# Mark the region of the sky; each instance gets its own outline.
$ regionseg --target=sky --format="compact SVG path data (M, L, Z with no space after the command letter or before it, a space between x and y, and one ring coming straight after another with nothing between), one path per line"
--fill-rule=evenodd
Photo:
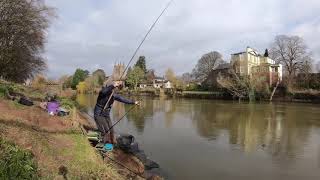
M201 56L211 51L217 51L221 53L226 61L230 61L230 54L244 51L247 46L253 47L261 53L270 46L276 35L298 35L304 39L315 61L320 61L320 0L193 0L175 0L159 21L141 48L136 58L143 54L146 58L147 68L155 70L158 75L163 75L167 68L172 68L177 75L191 71ZM48 5L55 8L57 17L53 20L48 32L45 55L48 65L47 76L53 78L57 78L63 75L72 75L76 68L86 69L92 72L99 68L104 70L107 75L112 73L112 69L115 63L121 62L127 64L134 51L151 25L169 0L45 0Z

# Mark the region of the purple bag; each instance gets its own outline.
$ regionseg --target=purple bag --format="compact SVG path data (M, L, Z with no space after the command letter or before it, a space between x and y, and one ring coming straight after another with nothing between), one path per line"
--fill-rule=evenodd
M50 115L56 115L58 112L59 106L60 106L58 102L56 101L51 101L53 102L48 102L47 105L47 110Z

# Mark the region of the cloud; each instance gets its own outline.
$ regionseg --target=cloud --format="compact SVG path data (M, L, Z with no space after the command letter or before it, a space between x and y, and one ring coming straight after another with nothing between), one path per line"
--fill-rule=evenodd
M295 34L303 37L313 52L316 59L320 58L319 39L320 31L319 27L320 7L320 0L308 0L308 2L301 0L286 0L282 1L274 0L265 1L247 0L175 0L156 26L137 55L145 55L147 60L147 67L155 69L160 75L170 66L178 74L189 71L193 68L199 58L205 53L215 50L221 52L228 61L231 53L242 51L248 45L254 47L262 52L268 47L276 35L283 34ZM100 66L110 75L114 62L127 62L149 27L161 11L167 1L161 0L120 0L98 0L94 1L80 0L73 1L57 0L46 2L51 6L56 7L59 18L54 21L50 29L46 55L48 59L49 69L49 76L56 77L66 74L72 74L77 67L92 70Z

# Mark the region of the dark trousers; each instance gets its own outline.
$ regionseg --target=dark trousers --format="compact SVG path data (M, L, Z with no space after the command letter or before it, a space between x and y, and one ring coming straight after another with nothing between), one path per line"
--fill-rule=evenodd
M102 139L102 142L105 143L109 142L113 143L114 138L114 134L113 127L111 130L112 123L110 117L111 116L99 116L99 115L94 117L96 123L99 131L100 131ZM109 139L108 137L109 135Z

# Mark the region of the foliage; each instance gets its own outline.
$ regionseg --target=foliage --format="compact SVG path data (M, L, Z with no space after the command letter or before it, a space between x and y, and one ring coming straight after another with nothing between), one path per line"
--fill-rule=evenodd
M183 82L184 83L189 84L187 83L192 83L194 81L193 77L191 73L184 73L183 75L182 73L181 79Z
M136 66L132 69L133 70L129 72L127 76L126 83L129 87L134 88L136 88L139 82L140 83L144 77L144 73L143 71L140 67Z
M270 53L272 58L283 65L288 76L288 87L290 88L293 83L293 80L298 71L306 67L304 65L307 61L311 62L310 52L307 51L307 47L304 41L301 37L297 36L278 35L280 36L276 36L271 49L271 53Z
M145 75L147 72L146 63L145 56L140 56L138 60L135 65L136 66L140 68L141 68L141 69L144 73Z
M63 89L70 88L71 88L71 87L73 76L65 75L64 75L60 77L58 81L59 83L60 84L61 84Z
M8 92L8 90L7 86L1 83L0 84L0 97L5 97Z
M11 143L7 142L0 138L0 179L38 179L37 170L37 165L35 161L33 160L33 156L30 152L23 150L22 150L15 145Z
M89 89L89 88L86 82L79 82L77 86L77 91L80 93L86 93Z
M85 80L85 86L87 87L83 87L83 85L81 85L83 91L84 89L88 90L93 91L94 89L102 86L105 80L105 76L106 76L103 70L99 69L95 71L94 71L91 76L87 77ZM79 83L77 87L81 84ZM78 87L77 89L79 90Z
M261 83L258 79L254 79L247 76L243 76L241 77L236 74L233 70L229 70L229 74L227 75L222 75L220 72L217 79L218 84L222 87L228 90L234 97L238 97L240 101L243 98L249 98L250 100L251 101L255 99L255 92L258 84Z
M92 73L92 75L94 78L94 85L95 87L102 86L105 80L106 75L104 71L102 69L98 69Z
M0 77L13 82L23 82L46 68L46 63L42 55L44 47L46 35L46 31L49 25L50 18L54 15L52 9L45 5L44 0L37 0L33 1L25 0L1 0L0 3Z
M168 68L165 73L165 78L173 83L175 83L177 79L175 74L171 68Z
M40 89L38 90L43 89L44 89L46 85L47 81L47 79L42 75L38 74L33 80L32 83L32 87L35 89Z
M4 81L0 81L0 98L1 96L4 97L2 96L8 95L9 92L24 93L26 90L27 89L23 86L19 84L18 84Z
M69 98L63 97L59 97L58 100L59 98L60 105L64 108L71 110L72 109L76 106L76 102Z
M320 72L320 60L316 65L316 70L319 74Z
M191 83L187 85L186 88L187 91L201 91L202 90L200 85L199 85L195 83Z
M147 81L147 82L151 82L155 79L156 75L155 77L155 71L153 69L149 69L151 70L148 70L145 76L147 77L145 77Z
M196 79L200 82L203 82L208 76L210 72L220 64L224 62L220 53L216 51L214 51L203 55L198 61L198 62L193 70L193 74Z
M78 70L77 68L73 76L71 83L71 87L72 89L76 89L76 87L78 84L78 83L83 81L88 77L89 73L89 71L80 69L79 67Z

